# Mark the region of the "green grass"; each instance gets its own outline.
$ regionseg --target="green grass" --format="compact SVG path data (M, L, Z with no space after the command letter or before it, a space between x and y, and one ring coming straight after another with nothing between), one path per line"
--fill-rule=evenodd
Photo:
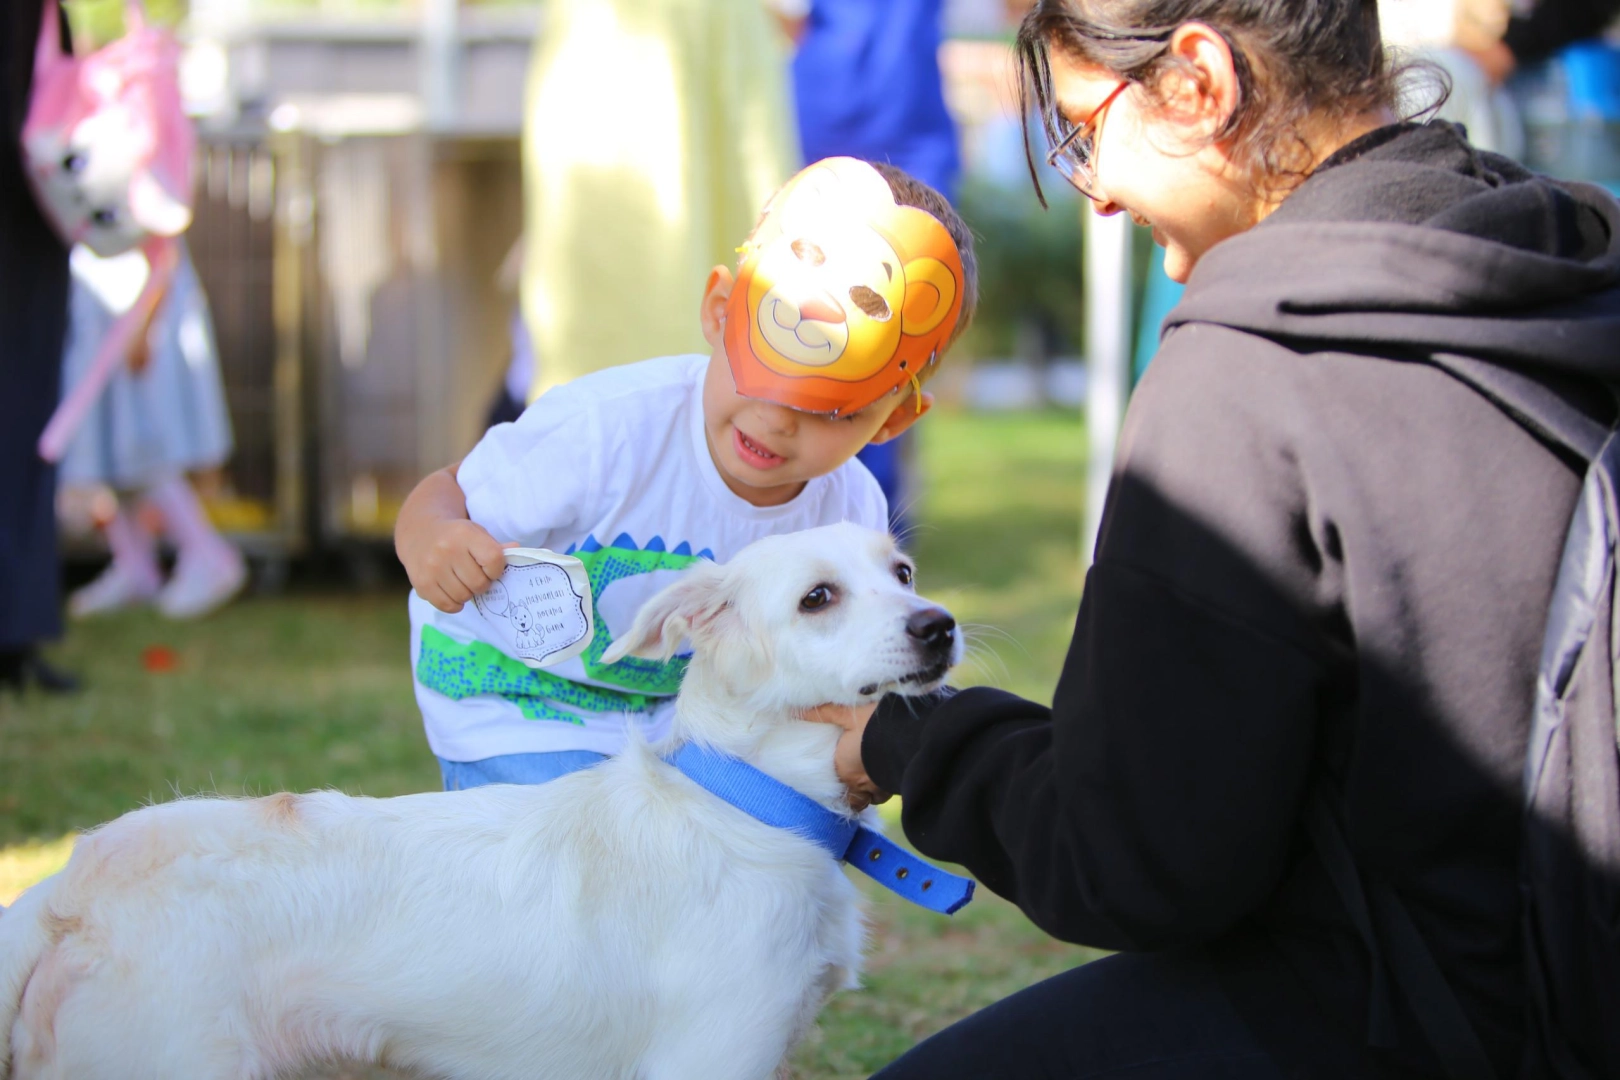
M326 787L377 797L438 788L438 769L423 740L411 690L403 590L392 588L370 593L323 592L249 598L198 624L172 624L144 611L77 625L51 657L87 677L88 692L67 700L0 695L0 903L62 864L74 833L149 802L200 792L252 794ZM1079 545L1083 434L1078 420L1055 412L988 417L942 411L918 427L925 496L914 515L920 590L950 607L978 640L958 682L988 682L1047 701L1067 646L1081 583ZM872 903L873 931L864 991L837 996L822 1015L820 1030L794 1057L799 1080L865 1076L925 1035L1025 985L1082 962L1093 954L1049 940L1010 905L983 891L970 907L950 920L910 906L859 878ZM179 662L172 672L148 672L142 658L153 647L172 649Z
M436 786L437 766L425 748L409 680L403 591L388 594L302 595L247 599L200 623L176 624L144 611L76 625L54 657L86 678L90 691L67 699L0 697L0 845L55 836L96 824L144 803L201 792L236 794L332 787L359 794L390 796ZM143 655L151 648L171 648L179 659L175 671L155 674L144 669Z

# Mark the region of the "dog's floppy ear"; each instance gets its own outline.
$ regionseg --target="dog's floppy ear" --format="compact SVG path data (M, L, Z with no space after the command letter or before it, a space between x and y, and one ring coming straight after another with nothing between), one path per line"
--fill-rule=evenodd
M629 655L652 659L666 660L673 656L683 639L710 623L725 610L729 602L724 569L712 562L700 561L685 571L676 582L655 595L640 608L629 631L614 641L602 655L602 663L611 664Z

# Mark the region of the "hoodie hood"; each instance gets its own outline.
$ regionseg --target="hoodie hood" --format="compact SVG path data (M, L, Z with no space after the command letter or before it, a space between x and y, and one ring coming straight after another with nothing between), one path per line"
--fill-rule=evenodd
M1600 187L1539 177L1509 159L1472 148L1457 125L1436 123L1390 125L1351 143L1329 159L1262 223L1213 247L1195 267L1182 301L1165 320L1165 331L1187 322L1216 323L1301 345L1456 353L1620 382L1620 204Z

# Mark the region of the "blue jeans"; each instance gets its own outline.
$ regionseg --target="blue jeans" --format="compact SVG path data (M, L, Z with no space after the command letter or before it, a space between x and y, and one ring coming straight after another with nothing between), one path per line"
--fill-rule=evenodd
M502 755L471 762L459 762L438 758L446 791L462 790L490 784L541 784L567 774L593 766L604 760L606 755L589 751L561 751L555 752Z

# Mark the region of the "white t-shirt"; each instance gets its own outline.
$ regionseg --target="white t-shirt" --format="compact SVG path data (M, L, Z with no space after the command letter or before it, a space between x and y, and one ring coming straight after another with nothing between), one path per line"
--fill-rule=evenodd
M754 507L726 487L705 445L701 395L709 356L692 355L656 359L596 372L544 393L516 422L489 430L457 470L470 517L498 539L573 555L586 562L595 606L596 632L584 655L549 668L536 670L499 650L500 637L470 602L457 614L443 613L412 592L409 600L416 693L431 748L441 759L471 761L507 754L569 750L618 751L633 723L654 740L666 732L685 659L657 662L631 657L606 667L598 661L605 647L629 628L640 605L701 557L723 562L757 538L846 521L881 530L887 527L886 499L870 473L853 458L830 474L810 480L798 497L781 506Z

